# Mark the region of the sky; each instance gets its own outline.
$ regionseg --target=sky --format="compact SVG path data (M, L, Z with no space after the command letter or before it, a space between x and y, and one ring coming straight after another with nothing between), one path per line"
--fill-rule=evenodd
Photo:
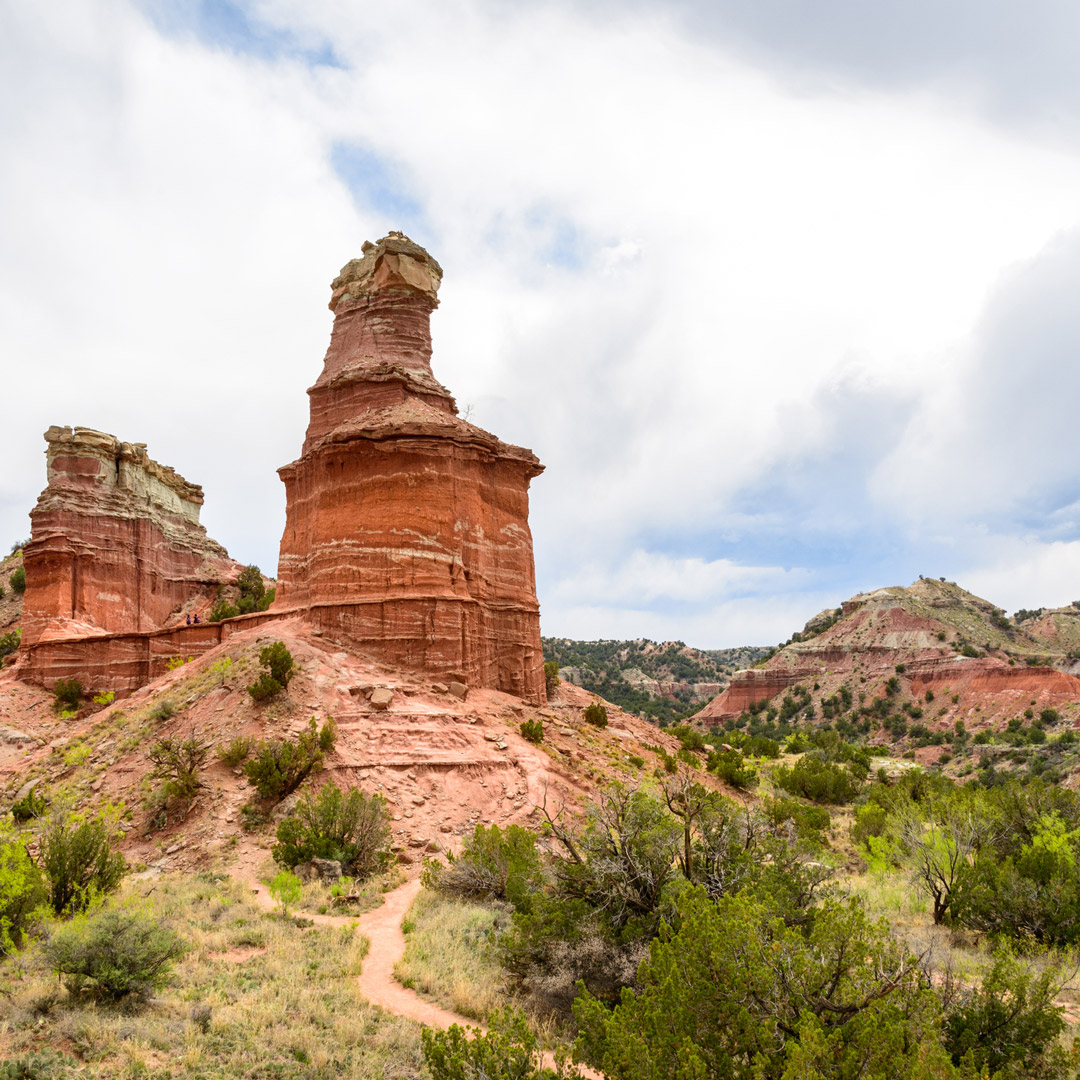
M782 641L817 612L861 591L942 575L1008 609L1064 605L1080 596L1080 472L1075 435L1080 384L1080 78L1075 63L1080 7L1061 0L906 0L537 0L364 0L0 0L0 331L5 469L0 470L0 547L29 535L28 513L44 484L43 431L52 424L88 425L136 442L206 490L202 523L238 559L275 572L285 494L275 469L297 458L330 329L329 282L365 241L402 229L444 266L432 367L473 422L537 453L547 469L531 486L531 513L543 634L582 638L654 638L713 648Z

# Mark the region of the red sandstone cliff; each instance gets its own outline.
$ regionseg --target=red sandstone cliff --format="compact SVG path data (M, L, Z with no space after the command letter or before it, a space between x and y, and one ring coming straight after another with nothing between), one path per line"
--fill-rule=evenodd
M442 270L425 250L394 232L376 244L365 243L362 258L349 262L333 283L330 308L336 315L322 373L310 390L310 420L300 459L278 470L286 486L287 520L281 543L276 610L301 610L309 621L380 660L432 672L460 673L470 682L534 700L543 699L544 677L528 506L529 481L543 470L532 452L506 443L460 418L453 398L431 373L430 314L435 310Z
M53 426L45 433L48 483L31 514L32 538L24 553L26 577L21 641L24 649L40 641L114 633L149 632L180 623L188 611L206 609L220 583L234 581L241 568L198 522L203 490L148 457L144 443L130 444L91 429Z

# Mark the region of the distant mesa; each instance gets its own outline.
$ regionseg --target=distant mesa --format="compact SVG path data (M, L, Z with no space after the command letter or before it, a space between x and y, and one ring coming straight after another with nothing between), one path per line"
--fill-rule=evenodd
M512 446L459 417L454 399L432 374L430 323L443 273L436 260L401 233L391 233L345 265L332 284L333 329L322 372L310 390L310 420L299 459L279 470L286 489L287 519L281 543L277 598L270 612L242 617L244 624L299 614L313 626L381 662L458 677L536 702L544 699L543 661L528 506L529 482L544 470L532 451ZM148 457L145 446L86 428L52 427L46 434L48 484L31 515L32 539L25 552L26 587L21 662L23 678L49 685L61 677L78 676L89 689L131 690L159 674L170 657L209 649L229 634L227 623L187 627L185 614L208 608L221 585L235 582L241 569L198 523L203 490Z

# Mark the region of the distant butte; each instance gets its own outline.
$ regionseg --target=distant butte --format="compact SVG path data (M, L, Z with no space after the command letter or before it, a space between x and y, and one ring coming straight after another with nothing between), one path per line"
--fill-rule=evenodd
M310 420L300 459L278 470L286 486L287 520L281 543L276 610L303 610L308 621L376 659L418 670L463 676L467 682L540 702L544 697L543 662L528 510L528 485L544 468L530 451L507 444L458 416L454 399L431 373L430 315L437 307L442 268L425 250L398 232L389 234L346 265L332 284L330 307L336 316L321 375L310 389Z

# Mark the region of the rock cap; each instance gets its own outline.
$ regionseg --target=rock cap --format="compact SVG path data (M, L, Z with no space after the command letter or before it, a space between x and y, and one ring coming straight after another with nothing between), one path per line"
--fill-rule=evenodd
M330 310L336 312L342 301L357 300L384 290L393 290L424 294L437 305L437 292L442 280L442 269L436 260L422 247L400 232L393 231L373 245L370 241L364 241L361 258L348 261L331 284L332 295L329 305Z

